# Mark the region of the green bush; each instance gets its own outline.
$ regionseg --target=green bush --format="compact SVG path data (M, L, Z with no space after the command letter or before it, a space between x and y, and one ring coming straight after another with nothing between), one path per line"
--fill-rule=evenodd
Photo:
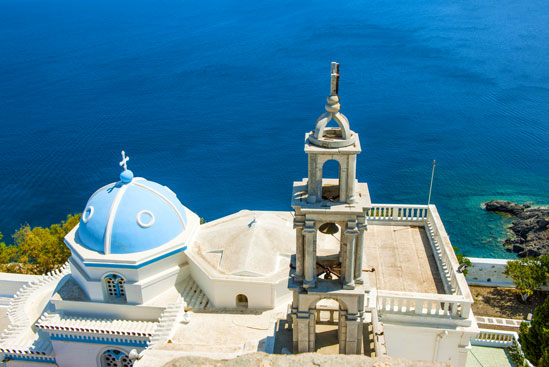
M0 271L9 272L33 274L42 274L53 270L59 267L67 261L71 254L69 250L64 243L64 237L80 220L80 214L68 215L66 220L58 224L54 224L47 228L37 227L32 228L27 224L23 226L13 234L14 244L9 246L4 243L0 243Z
M528 257L517 260L510 260L505 267L504 275L510 276L516 286L516 287L521 293L522 298L525 302L529 296L544 283L547 277L547 273L549 261L549 256L545 255L538 258L534 258Z
M525 322L521 323L519 341L526 358L532 362L535 366L542 367L549 367L549 297L546 297L544 303L536 308L534 312L534 316L530 324Z

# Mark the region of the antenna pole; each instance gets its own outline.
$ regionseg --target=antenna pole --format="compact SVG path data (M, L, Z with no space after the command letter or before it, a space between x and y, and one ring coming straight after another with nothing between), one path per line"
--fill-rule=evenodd
M430 205L431 195L432 191L432 187L433 183L434 175L436 160L433 160L433 163L432 172L430 186L428 200L428 205Z

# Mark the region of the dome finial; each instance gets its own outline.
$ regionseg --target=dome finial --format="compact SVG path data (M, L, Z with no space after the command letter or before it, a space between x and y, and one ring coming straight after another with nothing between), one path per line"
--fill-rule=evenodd
M327 100L328 103L325 108L330 113L337 113L340 109L339 99L338 95L339 89L339 63L335 62L331 62L331 86L330 95Z
M335 62L331 62L331 91L330 96L334 96L338 95L338 91L339 85L338 86L339 80L339 63Z
M122 160L119 164L119 165L124 168L120 175L120 178L123 183L128 183L132 181L133 177L133 173L132 171L127 169L127 162L128 162L130 158L128 158L130 157L125 155L125 151L120 152L122 156Z

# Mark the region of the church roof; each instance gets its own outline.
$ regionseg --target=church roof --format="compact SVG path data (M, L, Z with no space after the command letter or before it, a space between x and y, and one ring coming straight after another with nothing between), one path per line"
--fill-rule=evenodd
M290 258L295 246L295 232L293 228L291 215L286 212L265 212L244 210L237 213L203 225L195 244L196 252L219 273L224 274L251 277L258 277L270 275L282 268L288 269Z
M176 196L168 187L140 178L133 178L127 183L121 181L107 185L95 192L88 201L82 215L77 235L80 242L85 248L106 254L119 254L140 252L153 249L167 243L184 231L187 223L185 209Z
M127 169L126 163L129 158L122 152L123 159L121 163L124 169L120 176L120 181L104 186L98 190L90 197L82 214L77 234L78 242L87 249L105 254L123 254L140 252L149 250L162 246L175 238L185 230L187 222L185 209L174 193L167 187L139 177L134 178L132 171Z

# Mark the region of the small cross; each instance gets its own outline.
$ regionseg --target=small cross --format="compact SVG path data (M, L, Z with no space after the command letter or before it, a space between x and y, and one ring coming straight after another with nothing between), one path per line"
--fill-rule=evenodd
M331 91L330 95L334 96L338 95L339 81L339 63L335 62L331 62Z
M121 152L122 156L122 161L120 162L120 166L121 166L125 169L123 170L127 170L127 160L128 162L130 158L126 156L124 151Z

